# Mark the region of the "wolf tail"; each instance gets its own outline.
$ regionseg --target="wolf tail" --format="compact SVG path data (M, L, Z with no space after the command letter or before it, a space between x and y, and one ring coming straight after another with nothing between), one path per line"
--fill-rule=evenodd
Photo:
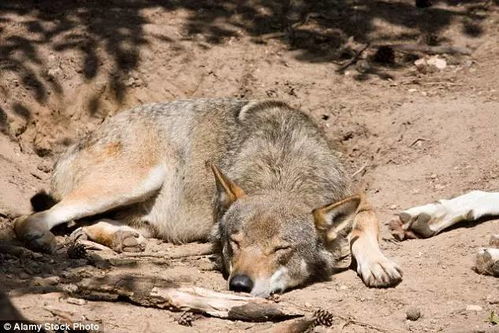
M38 212L48 210L58 202L54 199L54 197L49 194L44 190L41 190L30 199L31 205L34 212Z

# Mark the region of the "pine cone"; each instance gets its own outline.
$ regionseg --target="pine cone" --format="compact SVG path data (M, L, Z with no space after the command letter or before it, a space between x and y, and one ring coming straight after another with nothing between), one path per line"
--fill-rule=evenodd
M331 327L333 323L333 315L329 312L326 310L322 309L318 309L314 314L314 322L315 326L320 326Z
M192 313L190 312L185 312L178 318L177 322L179 325L191 327L194 320L195 319Z
M87 254L87 253L86 249L84 245L80 243L75 242L71 244L70 244L68 248L67 249L67 256L72 259L81 259L86 258Z

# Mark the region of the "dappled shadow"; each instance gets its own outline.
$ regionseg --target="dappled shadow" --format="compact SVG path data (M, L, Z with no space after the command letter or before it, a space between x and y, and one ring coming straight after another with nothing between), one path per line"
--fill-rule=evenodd
M229 38L250 35L254 43L266 43L270 40L279 40L291 50L297 50L296 59L309 62L322 62L348 59L350 55L343 47L351 36L358 43L382 44L398 41L416 41L428 35L438 35L457 19L462 25L462 33L475 38L483 34L482 22L487 16L487 8L494 5L489 1L464 1L452 0L436 2L436 6L422 9L416 8L413 0L391 1L385 0L363 1L345 0L317 1L290 0L286 1L186 0L138 0L110 1L88 0L77 1L55 0L5 0L0 3L0 73L7 72L15 73L24 87L29 90L38 103L46 103L49 93L62 94L64 84L51 71L46 54L41 54L42 45L52 54L72 50L82 56L76 73L88 82L94 79L103 71L103 57L111 60L110 69L106 69L107 83L116 101L122 102L128 88L125 83L131 70L138 69L141 62L140 50L150 45L151 40L143 28L150 22L143 10L154 9L170 12L181 9L188 13L181 27L178 41L160 35L155 41L173 43L183 40L197 40L194 36L202 35L203 43L224 44ZM94 96L87 106L93 115L99 107L99 101ZM393 26L403 28L402 32L394 32L386 26ZM20 23L13 20L12 15L26 17ZM10 25L21 24L20 29L6 29ZM366 74L358 77L364 79Z
M81 54L83 60L78 71L85 79L90 80L96 77L100 69L101 61L98 54L100 49L112 59L112 68L108 78L111 87L118 101L122 100L125 89L122 76L139 65L139 49L147 44L142 28L146 21L140 14L140 7L134 6L134 1L125 1L119 3L95 1L3 1L0 5L0 23L7 26L10 21L8 14L24 15L28 18L20 23L29 34L6 36L0 46L0 71L9 71L17 73L22 82L31 91L38 102L43 103L47 100L47 89L49 85L57 94L62 92L61 84L51 74L46 67L46 59L39 54L40 46L49 46L51 51L60 52L71 49Z

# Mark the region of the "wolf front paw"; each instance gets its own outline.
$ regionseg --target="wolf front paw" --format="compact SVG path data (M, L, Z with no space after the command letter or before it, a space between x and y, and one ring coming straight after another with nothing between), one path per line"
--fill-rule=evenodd
M111 248L117 252L141 252L145 250L146 240L140 233L134 231L128 230L118 230L112 234L112 239Z
M48 253L53 253L56 247L55 236L46 228L44 224L39 221L32 215L30 216L24 216L17 218L14 222L14 228L17 238L24 243L26 247L34 251Z
M394 286L400 283L403 275L402 271L397 264L383 256L379 258L358 263L357 271L366 285L366 286L379 288L390 287Z

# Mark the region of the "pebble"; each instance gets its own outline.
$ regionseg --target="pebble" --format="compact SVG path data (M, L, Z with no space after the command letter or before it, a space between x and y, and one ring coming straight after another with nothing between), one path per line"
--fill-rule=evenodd
M80 299L76 298L70 297L66 299L67 302L71 304L80 305L84 305L88 302L86 300L82 299Z
M409 320L414 321L418 320L421 316L421 313L419 309L415 307L410 307L406 312L406 318Z
M35 285L42 286L49 286L58 284L60 282L60 278L57 276L51 276L53 277L41 278L36 278L33 280Z
M431 57L427 60L427 64L441 70L445 69L447 67L447 63L446 60L438 56L435 56Z

